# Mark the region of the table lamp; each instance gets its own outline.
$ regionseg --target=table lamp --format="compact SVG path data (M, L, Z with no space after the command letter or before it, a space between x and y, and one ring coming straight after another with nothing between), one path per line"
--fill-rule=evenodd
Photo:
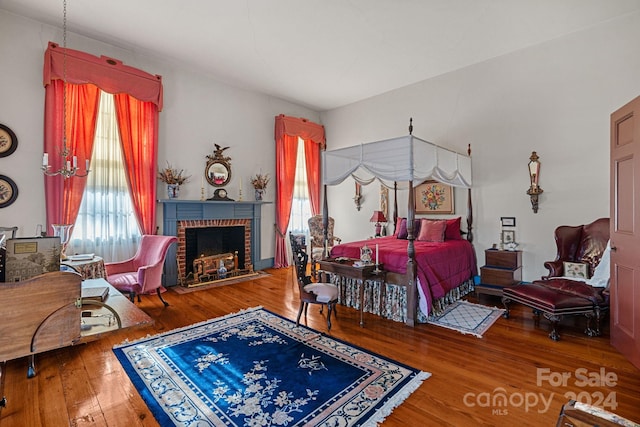
M370 222L375 222L375 237L380 237L382 224L380 223L384 223L388 221L382 211L374 211L372 217L370 218Z

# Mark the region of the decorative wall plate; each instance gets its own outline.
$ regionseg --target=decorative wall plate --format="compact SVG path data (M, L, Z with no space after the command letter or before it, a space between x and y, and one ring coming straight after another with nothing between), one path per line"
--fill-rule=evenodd
M6 176L0 174L0 208L6 207L10 205L17 199L18 193L18 188L14 181Z
M5 157L10 155L17 149L18 141L16 136L14 132L8 127L0 123L0 157Z

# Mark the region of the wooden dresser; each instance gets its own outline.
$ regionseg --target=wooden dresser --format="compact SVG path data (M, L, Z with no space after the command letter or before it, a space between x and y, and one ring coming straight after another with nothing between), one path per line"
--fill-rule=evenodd
M517 284L522 280L522 251L512 251L492 249L487 249L485 252L485 265L481 267L481 283L475 286L476 295L482 293L501 296L503 288Z

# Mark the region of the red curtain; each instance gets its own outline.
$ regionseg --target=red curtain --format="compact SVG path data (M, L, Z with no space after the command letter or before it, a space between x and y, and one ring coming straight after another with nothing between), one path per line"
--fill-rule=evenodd
M91 158L96 125L99 96L99 91L97 87L89 84L83 85L67 84L66 92L66 134L67 146L71 153L76 156L79 162L78 166L82 172L85 168L84 160ZM77 216L86 183L86 179L74 177L65 180L61 175L52 176L45 176L45 194L48 232L52 231L51 224L73 224ZM63 158L60 154L63 147L63 111L64 106L63 85L62 80L55 80L45 89L45 129L44 152L49 154L48 162L54 172L63 166Z
M126 173L138 224L143 234L155 234L156 203L155 202L157 165L156 167L157 151L158 117L157 106L153 103L140 101L126 94L116 94L115 103L123 151Z
M276 209L276 241L274 265L277 268L286 267L289 265L287 257L287 250L285 237L289 222L292 203L292 199L295 177L296 163L297 155L298 137L284 134L276 141L276 176L277 186Z
M80 170L84 170L84 161L91 158L97 110L99 89L122 97L116 101L118 118L126 165L129 170L129 186L133 197L138 221L143 232L153 234L155 230L155 219L156 165L158 130L158 115L162 108L163 90L161 77L125 65L120 61L103 56L98 57L79 51L60 47L50 41L44 57L43 83L45 87L45 128L44 151L49 154L49 163L54 171L60 168L62 159L59 154L63 146L62 136L63 108L64 103L62 80L72 83L67 86L67 146L78 158ZM83 178L64 179L60 176L45 177L45 193L48 230L52 223L74 224L86 184Z
M307 177L310 195L312 213L317 214L320 210L320 150L325 148L325 135L323 126L304 119L280 115L275 117L276 163L276 176L277 186L276 209L276 241L274 267L279 268L289 266L285 237L288 227L291 209L295 176L298 142L298 138L302 138L305 142L305 152L307 172Z
M161 112L163 99L162 77L158 75L153 75L132 67L124 65L121 61L104 56L98 57L81 51L60 47L57 43L49 42L44 59L43 83L45 87L56 79L62 79L75 84L91 83L108 93L126 93L140 100L154 103Z
M320 187L321 189L320 180L320 172L321 170L320 159L321 161L320 152L321 154L320 145L311 140L305 140L305 154L308 189L310 197L311 209L312 216L320 213L320 206L321 198Z

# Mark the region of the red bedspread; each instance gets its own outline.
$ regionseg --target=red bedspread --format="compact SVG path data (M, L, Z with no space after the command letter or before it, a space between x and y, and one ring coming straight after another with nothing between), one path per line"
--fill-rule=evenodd
M432 302L443 297L450 291L477 274L477 267L473 247L467 240L449 240L439 243L419 241L414 241L416 257L417 273L420 285L427 300L427 307L431 310ZM376 260L376 243L379 251L378 257L379 263L384 264L384 270L404 274L406 272L408 240L398 239L392 236L346 243L334 246L331 251L331 257L337 257L360 258L360 248L366 244L372 251L372 260Z

